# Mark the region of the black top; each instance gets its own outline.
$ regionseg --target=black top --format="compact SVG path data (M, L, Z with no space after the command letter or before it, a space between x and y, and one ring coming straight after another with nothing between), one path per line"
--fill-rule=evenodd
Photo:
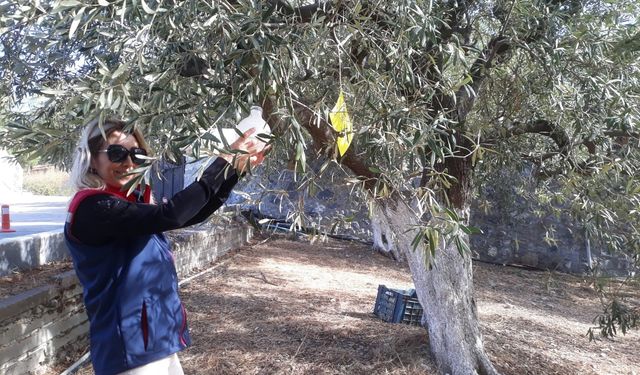
M131 202L108 193L89 196L80 203L74 215L73 225L70 229L73 236L82 243L89 245L102 245L119 238L158 233L168 230L177 229L202 222L220 207L228 197L238 180L236 172L224 159L218 158L205 170L200 180L191 184L183 190L174 195L172 199L164 203L150 204Z

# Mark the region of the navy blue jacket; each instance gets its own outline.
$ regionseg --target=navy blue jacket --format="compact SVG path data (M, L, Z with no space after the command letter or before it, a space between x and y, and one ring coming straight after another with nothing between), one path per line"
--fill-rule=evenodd
M178 281L170 247L162 231L179 228L202 221L223 204L238 178L233 169L221 158L206 169L201 179L177 194L168 202L156 205L150 204L141 196L126 196L115 189L98 190L90 189L79 191L71 202L65 230L65 239L73 260L75 270L83 287L83 296L90 324L91 358L96 375L111 375L144 365L182 350L190 344L186 313L178 295Z

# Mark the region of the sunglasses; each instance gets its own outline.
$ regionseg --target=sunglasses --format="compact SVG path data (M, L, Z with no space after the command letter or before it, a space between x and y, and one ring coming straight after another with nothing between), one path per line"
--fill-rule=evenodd
M137 147L133 147L128 150L123 146L118 144L113 144L108 146L106 150L100 150L97 152L106 152L109 160L112 162L117 163L124 162L126 158L130 156L133 163L137 165L141 165L145 163L145 159L138 156L147 156L146 150Z

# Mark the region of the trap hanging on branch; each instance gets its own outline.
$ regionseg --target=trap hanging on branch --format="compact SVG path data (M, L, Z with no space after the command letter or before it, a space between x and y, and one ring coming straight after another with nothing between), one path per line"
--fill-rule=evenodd
M353 126L349 116L343 93L341 89L339 96L334 108L330 111L329 116L332 127L339 133L337 140L338 149L340 156L344 156L353 138Z

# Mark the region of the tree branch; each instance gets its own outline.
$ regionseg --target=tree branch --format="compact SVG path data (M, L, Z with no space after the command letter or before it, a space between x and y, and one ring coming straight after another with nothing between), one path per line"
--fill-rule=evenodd
M433 53L435 44L443 44L449 41L454 33L460 33L463 41L467 42L471 32L471 27L467 26L463 27L462 23L471 6L473 1L462 0L460 1L450 1L447 3L450 7L443 18L443 21L438 29L439 41L427 44L427 47L423 49L419 56L425 63L421 64L415 64L416 57L413 64L419 67L418 71L426 76L426 83L431 84L440 81L444 58L443 52ZM432 98L427 105L429 108L429 116L434 119L439 113L450 112L454 109L455 103L454 97L438 89L439 93ZM431 53L431 58L425 57ZM434 63L427 63L432 61Z
M536 173L537 178L542 179L546 179L558 176L564 174L567 169L560 167L553 169L546 168L542 168L541 163L537 163L540 169ZM596 169L588 160L577 164L571 162L571 170L580 174L584 176L592 176Z
M465 36L470 33L470 29L467 27L462 27L462 22L469 13L469 9L473 4L474 0L455 0L453 1L448 1L449 9L443 18L444 21L438 29L439 33L441 37L441 41L445 42L449 40L452 35L457 32Z
M556 124L546 120L539 119L528 124L522 124L517 122L501 136L490 138L482 143L490 146L496 143L501 139L505 139L526 134L539 134L551 138L558 147L558 154L566 156L571 146L571 142L568 135L566 133L561 127Z
M295 115L301 125L309 134L313 140L314 148L319 151L324 151L324 155L332 154L336 144L336 133L327 121L319 116L307 106L301 103L294 103ZM364 180L364 185L366 189L373 191L380 175L371 171L366 163L356 155L355 149L352 145L347 151L340 161L344 165L348 167L355 175ZM285 120L275 113L276 106L273 98L269 97L263 101L263 109L266 115L267 122L274 130L274 134L283 133Z
M473 107L477 94L486 78L489 76L489 72L495 61L505 61L512 48L512 43L509 38L499 35L492 38L480 55L474 62L471 67L468 74L471 78L471 91L463 86L459 88L456 93L457 111L456 116L459 122L463 122L466 117Z
M295 21L304 23L311 22L316 15L326 15L334 7L332 3L328 1L323 1L315 0L314 3L305 5L298 7L292 7L287 1L279 0L270 0L269 4L274 7L277 11L286 16L293 16Z
M604 134L605 135L609 137L625 137L634 138L640 140L640 133L635 132L631 132L625 131L618 130L614 131L605 131Z
M506 37L500 35L492 38L480 55L471 66L469 74L472 79L472 88L477 91L483 81L488 75L487 73L492 66L494 61L501 58L503 59L512 48L512 42Z
M527 160L539 165L543 162L556 156L560 155L560 153L556 152L549 152L543 154L537 155L521 154L522 159Z

